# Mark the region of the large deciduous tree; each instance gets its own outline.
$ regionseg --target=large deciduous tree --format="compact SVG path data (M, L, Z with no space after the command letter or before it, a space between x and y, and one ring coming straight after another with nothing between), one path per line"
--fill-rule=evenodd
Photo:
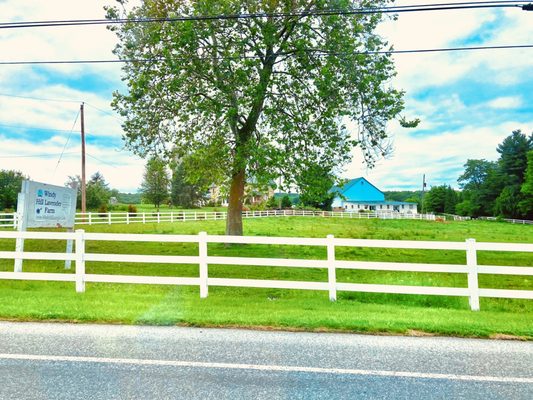
M386 123L399 115L403 107L402 93L390 87L390 79L395 73L390 54L377 53L388 46L374 31L382 16L378 14L334 14L319 11L383 6L390 0L372 0L362 3L351 0L146 0L139 6L128 9L127 0L118 0L122 7L108 9L108 18L129 17L131 22L111 26L120 39L115 51L121 60L129 60L123 68L123 79L128 87L127 93L115 93L113 106L125 119L123 126L127 143L136 153L164 152L169 156L194 160L196 175L207 175L229 186L229 204L226 234L242 234L242 207L246 179L267 183L281 172L287 185L296 182L294 165L319 164L329 171L349 161L351 148L360 146L368 164L387 150ZM177 17L218 16L237 16L242 18L182 18L169 22ZM160 22L140 23L132 20L156 17Z

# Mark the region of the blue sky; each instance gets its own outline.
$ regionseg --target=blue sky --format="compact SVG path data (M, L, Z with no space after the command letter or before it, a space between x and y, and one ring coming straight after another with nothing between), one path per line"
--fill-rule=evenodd
M533 49L520 49L445 53L395 55L398 74L391 84L406 91L406 108L404 115L408 118L419 117L422 121L417 129L403 129L394 121L389 127L394 147L393 154L370 170L363 165L358 150L354 150L354 161L344 169L343 176L351 178L364 176L383 190L420 188L423 173L429 185L449 184L454 187L467 159L497 159L496 146L516 128L528 134L533 131ZM88 176L99 170L112 187L125 191L136 191L142 179L144 161L125 150L121 137L120 118L109 108L113 90L123 89L119 65L0 66L0 169L18 169L35 180L62 185L68 176L80 173L79 106L82 101L86 103L87 159ZM517 9L490 9L401 14L397 20L382 25L379 31L397 50L466 46L531 44L533 40L533 13ZM101 26L91 27L47 28L0 31L0 60L89 59L109 59L115 42L114 35ZM58 19L103 18L103 7L113 1L56 0L49 2L34 0L0 0L0 22ZM395 3L399 5L412 5L418 2L405 0Z

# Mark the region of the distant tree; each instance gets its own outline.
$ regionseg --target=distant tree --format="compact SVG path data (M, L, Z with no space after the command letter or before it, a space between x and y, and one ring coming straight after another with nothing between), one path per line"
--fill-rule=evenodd
M524 177L524 181L521 187L521 193L523 198L524 199L520 201L518 206L522 217L524 218L533 220L533 149L527 153L527 166L526 171Z
M309 206L326 210L331 210L331 207L335 194L330 191L335 182L335 177L329 168L317 163L310 163L302 167L296 178L299 191L299 196L301 203L305 206Z
M524 175L527 167L527 153L531 150L533 150L533 133L528 137L519 130L514 130L510 136L506 137L502 143L498 145L497 152L501 155L498 161L501 168L502 173L508 177L508 183L511 185L521 185L524 179Z
M187 175L185 172L185 166L181 163L177 163L172 172L171 191L170 197L172 204L186 208L190 208L199 207L205 199L206 195L205 185L194 184L187 181Z
M86 207L91 210L102 209L107 206L110 198L114 193L118 193L118 191L110 189L108 184L107 184L103 175L98 171L92 175L90 179L86 184ZM81 209L81 179L79 175L69 176L67 182L65 182L65 186L77 190L77 196L76 205L77 209Z
M153 156L149 159L146 165L140 190L142 195L142 199L155 205L158 212L162 203L168 199L169 193L169 185L170 181L166 163L161 158Z
M292 203L289 196L287 195L286 195L281 198L281 208L283 209L290 208L292 207Z
M18 193L21 191L22 181L29 178L25 177L21 172L12 170L0 170L0 210L9 209L14 209L17 203Z
M119 194L118 192L117 198L120 203L127 204L137 204L141 203L141 194L139 193L124 193L120 192Z
M103 207L107 207L107 205L111 196L111 190L105 180L104 176L99 172L94 173L89 180L86 185L86 205L88 209L99 209Z
M503 188L495 203L495 215L497 215L508 218L516 218L520 217L520 214L518 205L521 199L520 192L520 187L517 185L511 185Z
M66 183L65 181L65 186L69 188L77 190L76 203L76 207L77 209L81 209L81 178L78 174L74 176L68 176L68 179Z
M425 210L427 211L441 213L446 213L455 214L455 207L457 203L457 194L454 189L449 186L445 185L439 186L433 186L428 192L425 197L424 202Z
M462 196L462 200L458 205L462 215L468 215L474 217L482 215L493 215L495 208L495 202L505 185L498 163L489 161L483 159L479 160L469 159L465 165L465 171L458 179L459 186L463 189Z

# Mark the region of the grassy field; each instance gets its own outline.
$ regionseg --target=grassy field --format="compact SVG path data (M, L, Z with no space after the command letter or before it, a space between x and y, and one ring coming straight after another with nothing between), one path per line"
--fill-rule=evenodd
M502 334L533 338L533 301L481 298L481 312L470 312L467 298L339 292L337 302L329 302L327 292L268 289L226 288L210 287L208 299L200 299L198 287L182 287L106 284L87 284L86 293L76 294L72 283L0 281L0 318L24 320L58 320L139 324L180 324L200 326L231 326L315 330L333 330L359 332L386 332L395 333L422 332L451 335L489 337ZM338 237L405 240L428 240L461 241L471 237L479 241L533 243L533 227L494 222L472 221L447 223L426 221L374 220L350 220L323 218L290 217L292 218L245 219L245 235L323 237L330 233ZM337 280L345 282L467 287L466 276L462 274L440 274L370 271L338 271ZM465 253L460 251L430 251L385 249L338 248L337 255L340 259L465 264ZM223 266L209 265L209 277L327 281L327 270L269 267ZM204 230L212 234L224 234L224 221L198 221L185 223L84 226L87 231L131 233L194 234ZM208 254L256 257L288 257L314 259L326 259L325 248L293 246L241 245L227 247L211 244ZM198 276L198 265L172 265L87 262L87 273L171 276ZM89 252L112 253L196 255L198 250L195 244L131 243L124 245L114 242L87 242ZM533 256L523 253L479 252L478 257L479 264L533 266ZM481 275L480 287L533 290L533 282L529 277ZM64 272L62 262L24 261L24 271ZM65 243L28 240L25 248L31 251L63 251ZM12 270L13 260L0 260L0 271ZM1 240L0 250L13 250L14 240Z

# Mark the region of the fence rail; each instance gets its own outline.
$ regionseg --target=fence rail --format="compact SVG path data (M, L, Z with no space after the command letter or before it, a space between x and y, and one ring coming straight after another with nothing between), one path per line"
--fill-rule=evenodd
M58 281L75 282L77 292L84 292L86 282L177 285L191 285L200 287L200 297L207 298L209 286L319 290L328 291L330 300L336 300L338 291L455 296L468 296L471 310L479 310L479 297L533 299L533 290L515 290L478 288L478 274L491 274L533 276L533 267L519 266L499 266L477 265L477 251L533 252L533 244L521 243L484 243L469 239L464 242L403 241L334 238L332 234L324 238L250 237L210 235L202 231L197 235L167 235L86 233L83 229L75 232L60 233L54 232L0 232L0 239L74 240L75 244L75 253L0 251L0 259L74 261L75 273L0 272L0 279ZM339 247L365 247L380 248L466 251L467 265L352 261L335 259L335 249ZM337 281L336 272L341 269L449 273L467 274L467 288L346 283ZM208 273L209 264L312 268L327 269L328 281L322 282L223 278L209 278ZM306 246L321 246L327 248L327 258L323 260L208 256L209 243L228 243ZM104 262L158 263L171 264L199 264L198 277L172 277L87 274L85 267L87 262ZM87 241L151 242L170 243L198 243L198 255L190 256L122 254L105 254L88 252L85 246Z
M515 224L524 224L533 225L533 221L532 220L514 219L505 219L497 217L478 217L478 219L490 221L503 221Z
M75 221L76 225L97 225L105 224L109 225L114 224L153 223L193 221L208 220L225 220L227 216L227 212L220 212L168 211L166 212L143 212L139 213L119 212L112 212L102 213L96 212L76 213ZM404 219L435 220L435 215L431 214L404 214L396 212L340 212L297 210L290 210L283 210L243 211L243 218L286 217L295 216L318 217L329 217L359 219L372 219L376 218L385 219ZM17 213L0 213L0 228L16 228L17 218Z

